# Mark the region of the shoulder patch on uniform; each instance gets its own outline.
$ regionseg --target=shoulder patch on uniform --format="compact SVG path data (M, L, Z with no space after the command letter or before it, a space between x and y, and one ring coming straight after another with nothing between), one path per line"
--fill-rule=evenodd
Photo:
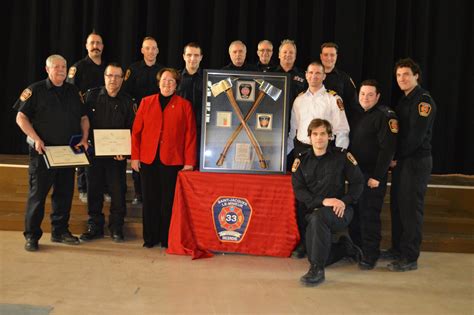
M77 68L75 66L71 66L73 67L70 67L68 74L68 78L72 79L72 77L73 79L77 71Z
M418 104L418 109L419 115L423 117L427 117L430 115L432 108L430 104L425 102L422 102Z
M28 88L27 88L25 89L24 89L20 96L20 101L24 102L30 98L32 94L32 90Z
M296 172L301 162L299 158L295 158L295 159L292 165L292 171L293 173Z
M344 111L344 104L341 98L338 97L336 100L337 105L340 111Z
M393 118L388 121L388 124L391 132L396 134L397 132L398 134L399 129L398 124L398 120Z
M125 81L128 80L128 79L131 74L131 69L127 69L124 79Z
M350 162L354 165L358 165L358 163L354 156L349 152L347 152L347 157Z

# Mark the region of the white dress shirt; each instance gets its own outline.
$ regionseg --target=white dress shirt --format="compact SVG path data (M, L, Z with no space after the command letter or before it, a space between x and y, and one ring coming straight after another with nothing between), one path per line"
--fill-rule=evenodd
M332 126L333 133L336 137L335 145L346 149L349 145L349 132L350 130L345 111L340 109L337 103L338 94L335 96L329 93L323 85L318 91L313 94L309 89L304 93L298 96L294 101L291 115L290 128L287 145L288 153L294 148L293 140L295 136L301 142L311 145L307 132L307 128L312 120L316 118L324 119L330 122Z

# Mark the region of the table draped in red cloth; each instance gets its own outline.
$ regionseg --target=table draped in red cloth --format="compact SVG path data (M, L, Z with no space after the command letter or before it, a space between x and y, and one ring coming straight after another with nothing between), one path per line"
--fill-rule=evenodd
M299 236L296 219L294 194L292 188L290 175L260 175L209 173L195 171L193 172L180 172L177 180L167 253L172 254L191 255L193 259L211 257L213 252L228 252L285 257L289 257L294 248L299 241ZM218 220L218 214L222 216L223 211L232 211L226 206L217 207L222 200L228 200L240 202L246 209L250 209L251 215L245 214L245 209L239 212L230 223L246 220L242 226L246 228L239 240L229 240L220 238L218 232L223 229L222 235L235 235L231 224ZM215 216L213 208L218 208Z

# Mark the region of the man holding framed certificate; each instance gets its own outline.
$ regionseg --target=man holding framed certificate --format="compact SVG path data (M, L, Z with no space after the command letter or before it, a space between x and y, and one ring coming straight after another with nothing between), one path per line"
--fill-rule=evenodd
M57 146L67 146L68 152L72 152L68 145L72 136L82 133L82 138L76 146L87 150L88 146L89 121L77 87L65 81L67 68L66 61L61 55L50 55L46 61L47 79L34 83L24 90L13 107L18 111L16 121L22 131L26 134L30 144L29 181L29 193L26 207L24 236L26 240L25 251L35 251L39 249L38 242L42 235L41 224L45 210L45 200L49 191L53 186L51 220L52 228L51 241L74 245L80 244L78 238L72 235L68 227L74 187L74 166L55 155L61 167L56 167L47 166L44 155L49 148L57 148Z
M126 214L126 156L131 155L131 142L130 131L134 118L134 102L130 96L121 91L124 74L122 67L115 63L111 63L106 67L104 75L105 86L87 91L85 103L89 111L89 119L91 123L91 133L95 151L95 155L90 166L87 170L87 186L88 192L87 196L89 217L87 231L80 236L80 240L87 241L103 237L105 220L102 210L103 204L104 187L106 186L111 197L110 215L108 227L113 241L121 243L124 239L123 230L124 218Z

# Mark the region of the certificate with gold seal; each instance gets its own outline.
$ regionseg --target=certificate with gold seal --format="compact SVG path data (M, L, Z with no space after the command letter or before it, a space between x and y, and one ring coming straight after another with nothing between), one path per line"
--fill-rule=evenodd
M94 136L94 140L95 156L107 157L119 155L126 156L131 156L131 134L129 129L93 129Z

